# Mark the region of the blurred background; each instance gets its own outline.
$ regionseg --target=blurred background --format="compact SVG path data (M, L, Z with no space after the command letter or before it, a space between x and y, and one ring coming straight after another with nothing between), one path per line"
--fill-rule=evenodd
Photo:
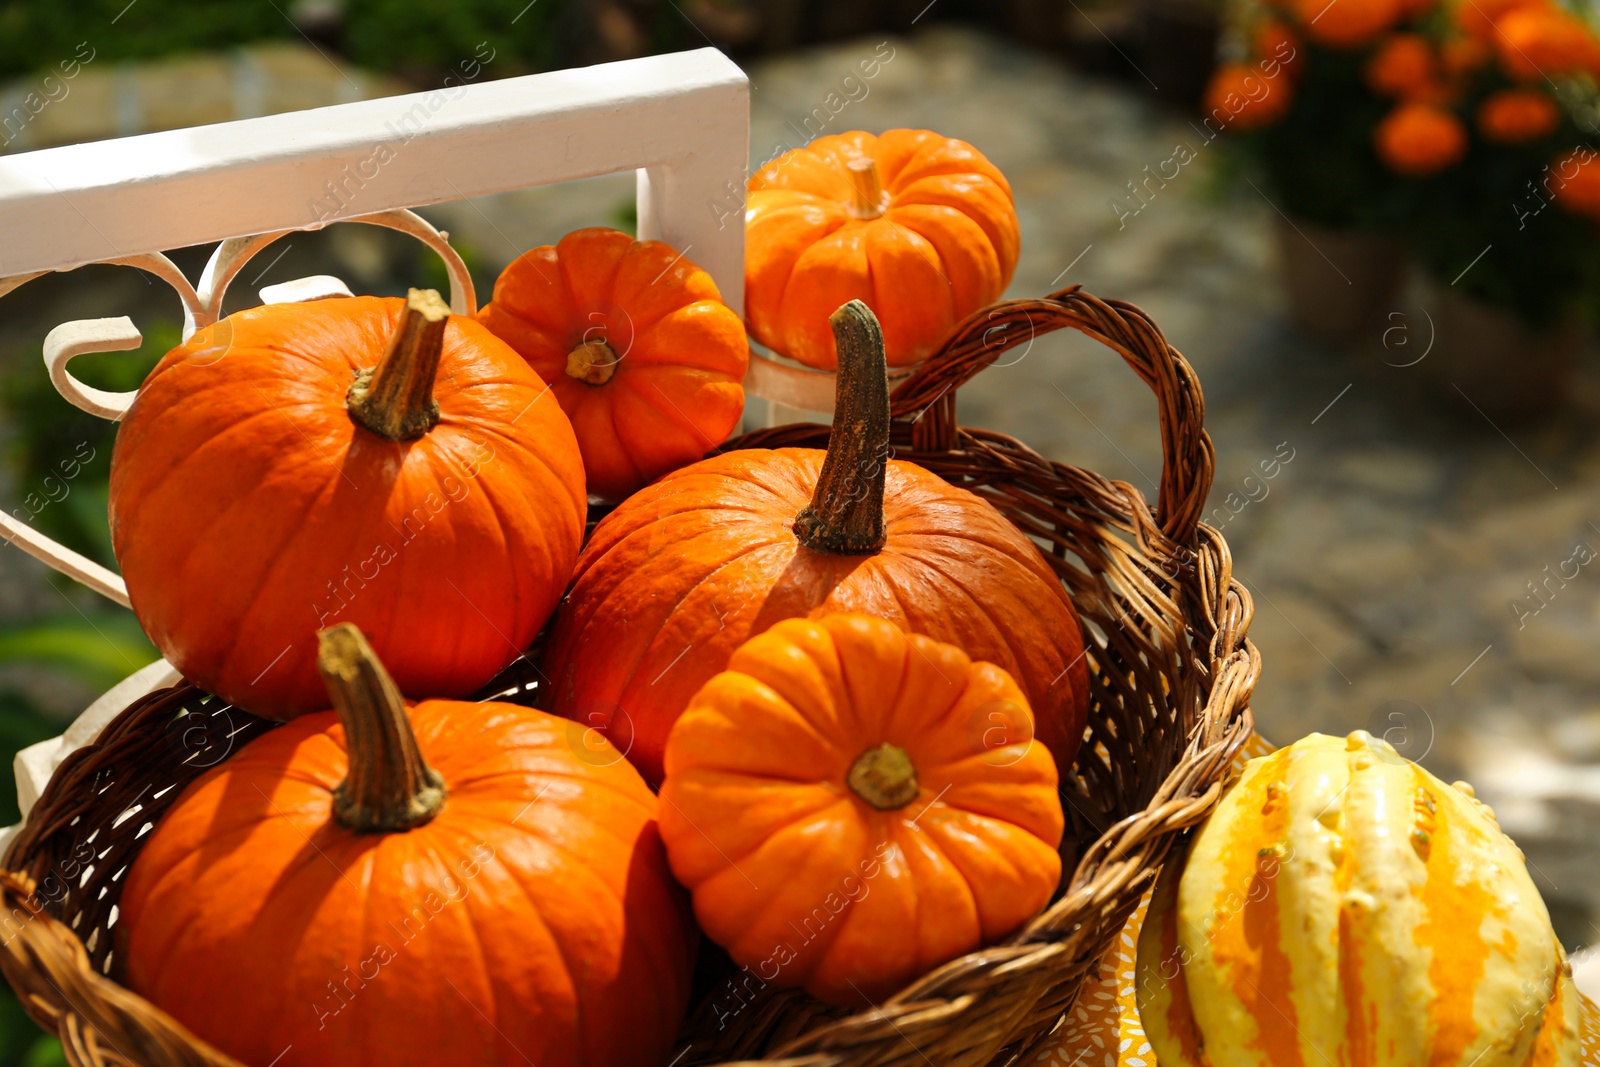
M1569 951L1600 938L1600 598L1600 387L1593 350L1600 206L1594 88L1600 57L1588 11L1543 0L1284 0L1277 7L1206 0L521 0L85 0L75 3L0 2L0 152L9 153L433 88L474 58L484 80L712 44L752 76L752 167L821 133L922 126L970 141L1006 172L1017 198L1024 249L1009 296L1040 295L1072 283L1143 306L1200 372L1219 463L1207 521L1223 530L1257 608L1251 631L1265 661L1255 715L1269 740L1366 728L1444 777L1470 779L1523 848ZM0 302L0 499L13 515L111 566L105 515L113 429L57 397L39 361L44 334L67 319L129 314L146 336L140 351L81 357L73 373L98 388L129 390L180 336L177 298L135 270L98 266L37 279ZM1045 454L1155 490L1161 459L1154 404L1142 382L1108 350L1054 334L1017 348L962 391L961 420L1017 434ZM0 755L56 735L101 692L157 656L131 617L6 546L0 549ZM633 226L633 177L622 175L423 209L465 256L485 299L499 269L522 252L584 225ZM445 280L420 244L368 226L290 236L250 266L230 301L244 307L261 286L322 272L377 294ZM0 998L0 1067L62 1062L13 1001ZM18 818L8 770L0 789L0 826ZM193 279L210 248L169 253ZM876 56L879 73L862 81L858 64Z

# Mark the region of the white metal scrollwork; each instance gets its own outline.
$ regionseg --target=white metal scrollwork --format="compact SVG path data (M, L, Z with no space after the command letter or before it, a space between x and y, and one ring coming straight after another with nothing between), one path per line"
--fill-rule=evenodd
M120 420L136 398L138 391L110 392L89 386L70 374L69 361L82 354L135 350L142 344L142 334L130 318L125 316L65 322L51 330L44 341L43 358L53 385L64 398L83 411L111 421ZM184 310L183 338L218 321L228 288L249 261L276 240L296 230L281 230L270 233L227 239L216 247L195 287L168 257L158 252L108 259L102 263L137 267L168 283L178 295ZM11 515L0 513L0 537L47 565L125 607L130 605L125 585L118 574L68 548ZM466 266L445 235L409 209L396 209L340 221L376 225L410 235L434 250L442 258L450 280L450 307L455 314L475 315L477 308L474 286ZM351 293L337 277L321 276L266 287L261 293L264 303L295 302ZM47 271L0 279L0 295L6 294Z

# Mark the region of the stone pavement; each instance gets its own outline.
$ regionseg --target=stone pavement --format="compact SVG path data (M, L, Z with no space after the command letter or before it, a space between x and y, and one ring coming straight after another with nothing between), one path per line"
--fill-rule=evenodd
M1023 254L1010 295L1038 295L1070 283L1142 305L1201 374L1218 461L1210 521L1222 528L1257 607L1251 632L1265 663L1254 706L1263 733L1282 743L1309 731L1373 730L1442 776L1472 780L1525 850L1569 948L1600 939L1600 834L1584 832L1600 813L1600 448L1595 433L1600 385L1589 365L1570 414L1534 430L1494 426L1459 395L1441 396L1409 362L1429 346L1426 310L1409 301L1394 309L1390 332L1345 352L1295 337L1284 318L1274 254L1275 209L1247 185L1236 189L1219 177L1219 148L1153 96L1073 74L1051 60L967 31L942 28L887 42L893 56L821 132L923 125L973 142L1006 172L1019 199ZM1041 337L1021 358L986 372L961 392L962 421L1014 433L1047 455L1125 479L1153 494L1161 461L1154 403L1141 381L1110 352L1074 335ZM444 206L427 212L493 266L581 225L611 224L633 195L628 175ZM879 37L753 64L753 164L803 141L802 124L863 58L884 54ZM364 227L338 227L331 247L352 279L381 270L381 253ZM1142 204L1129 186L1192 155Z

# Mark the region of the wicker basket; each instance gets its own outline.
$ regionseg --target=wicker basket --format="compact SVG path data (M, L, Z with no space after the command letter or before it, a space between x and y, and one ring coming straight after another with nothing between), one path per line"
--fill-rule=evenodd
M1008 941L941 966L873 1010L847 1015L793 991L753 990L711 970L707 988L685 1027L677 1066L757 1059L797 1065L978 1067L1028 1061L1039 1053L1139 901L1176 838L1206 815L1220 794L1230 759L1252 730L1248 702L1260 661L1246 638L1252 601L1231 576L1230 552L1218 533L1198 523L1213 473L1213 448L1203 428L1203 401L1194 372L1141 311L1128 303L1098 300L1073 288L1044 299L1009 301L971 316L892 398L895 453L980 494L1044 547L1086 624L1093 690L1087 736L1074 775L1061 788L1068 817L1064 882L1052 906ZM183 684L142 698L61 765L4 858L0 884L6 936L0 966L35 1020L60 1036L73 1065L237 1065L116 982L112 932L122 879L150 828L191 780L273 725ZM1135 487L1043 458L1014 438L955 424L955 391L1011 345L1068 326L1116 350L1154 391L1159 404L1164 462L1159 502L1153 514ZM744 435L723 447L826 446L829 429L818 425L791 425ZM485 695L534 703L537 686L511 673Z

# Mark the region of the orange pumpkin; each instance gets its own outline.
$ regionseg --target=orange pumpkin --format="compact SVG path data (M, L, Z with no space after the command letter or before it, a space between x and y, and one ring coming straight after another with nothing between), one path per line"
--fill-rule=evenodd
M696 915L707 935L764 983L804 989L831 1004L858 1005L874 1002L944 962L1006 936L1044 907L1060 879L1063 819L1052 756L1033 741L1028 703L1011 676L991 663L973 662L962 650L867 616L835 615L818 620L788 619L746 643L697 694L670 733L660 826L675 876L693 892Z
M569 422L542 382L513 351L473 320L450 315L437 293L413 291L410 299L337 298L247 309L196 333L155 367L121 425L111 465L111 536L138 620L165 657L196 684L256 713L283 718L326 707L315 664L317 628L342 620L360 624L406 691L463 697L481 687L530 643L556 605L580 548L587 506L580 458Z
M896 129L877 136L860 131L820 138L769 163L749 179L746 218L746 315L753 337L782 354L820 370L837 366L835 342L825 323L831 311L853 298L865 301L880 319L890 367L922 361L961 319L998 298L1010 282L1019 252L1019 228L1011 190L1002 173L970 144L925 130Z
M854 301L833 316L843 355L830 449L736 450L676 471L627 500L597 526L577 566L573 585L554 622L542 666L552 686L550 709L603 732L632 759L652 784L659 783L667 734L695 691L727 664L736 647L782 619L852 611L879 616L1001 666L1016 677L1036 715L1039 738L1069 769L1084 730L1087 682L1080 625L1063 587L1035 545L987 502L909 462L888 459L888 398L882 339L870 309Z
M715 283L707 273L662 241L639 242L616 229L590 228L570 233L557 244L530 250L507 267L496 282L493 299L479 314L479 321L517 350L552 389L576 431L591 494L617 501L661 475L700 458L725 440L742 416L744 397L742 383L748 364L748 345L741 319L722 303Z
M154 831L129 873L120 904L117 958L127 984L216 1047L249 1064L283 1067L454 1064L625 1067L666 1061L688 997L694 935L659 839L655 798L626 761L601 743L575 744L572 724L520 706L431 700L407 707L356 628L343 623L323 634L322 666L337 710L302 718L265 735L191 784Z

